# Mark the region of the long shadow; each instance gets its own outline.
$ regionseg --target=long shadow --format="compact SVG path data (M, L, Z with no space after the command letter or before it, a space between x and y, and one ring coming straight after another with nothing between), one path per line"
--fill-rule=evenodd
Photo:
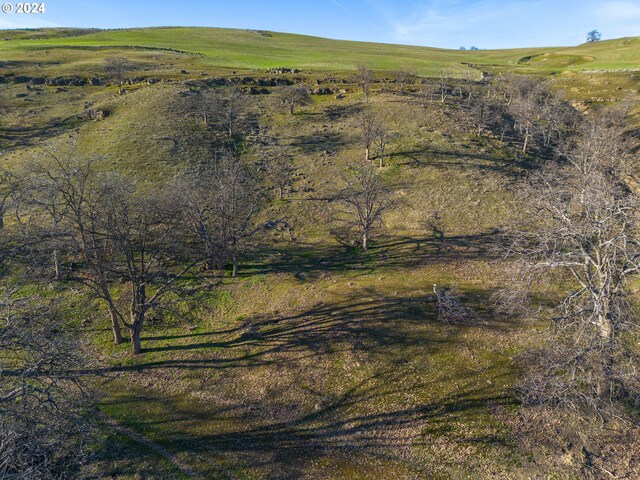
M524 171L533 169L537 166L526 158L516 158L506 159L484 154L479 154L463 152L440 150L426 147L420 149L416 148L409 150L401 150L389 153L388 157L393 158L406 159L395 162L399 165L408 165L413 167L432 166L443 168L475 169L481 171L497 172L509 177L520 177Z
M379 296L376 291L365 289L346 296L343 301L332 303L321 303L295 314L287 315L267 315L251 317L235 328L225 330L225 335L232 338L220 340L220 332L199 333L183 335L143 338L144 352L202 350L215 349L234 351L244 351L245 355L206 360L190 359L153 362L111 368L116 371L163 367L228 368L272 364L278 361L272 354L296 354L298 358L315 357L346 351L367 356L385 352L390 348L399 347L406 349L417 348L433 351L455 340L448 333L437 337L423 329L424 325L438 323L430 297L424 296L411 297ZM496 316L481 303L491 293L484 290L474 290L465 293L464 301L482 317L480 325L486 330L508 331L513 328L513 323ZM209 341L154 346L154 342L170 340L198 339L209 336ZM449 326L454 329L465 328L473 324Z
M298 149L305 154L315 154L327 151L332 151L341 146L345 146L346 142L344 135L336 132L315 132L311 134L298 136L291 139L290 145Z
M449 433L447 427L462 420L469 415L484 415L488 406L515 404L514 397L508 393L496 393L486 386L481 386L472 378L460 379L459 391L432 402L414 402L408 407L373 408L390 395L410 395L434 381L420 380L407 383L407 373L391 368L377 371L308 412L291 419L257 423L245 417L242 410L234 406L219 408L207 412L207 418L232 421L233 429L200 436L195 440L189 433L172 428L166 432L162 441L176 453L230 455L236 459L250 463L252 467L279 473L278 478L299 478L308 462L330 457L334 461L352 462L354 457L386 460L407 466L426 475L430 472L407 456L401 457L396 453L420 445L428 445L430 438L423 436L425 431L441 435ZM468 445L481 444L506 444L510 441L505 437L489 433L480 434L458 433L461 443ZM172 423L194 418L191 412L172 409ZM138 429L145 428L151 423L143 420L131 426ZM500 382L501 374L494 378Z
M354 116L361 112L364 108L364 106L360 104L347 104L343 105L331 105L326 107L324 111L324 115L328 121L333 122L345 119L345 118Z
M367 251L345 245L325 246L299 244L291 248L272 251L267 261L245 262L241 275L248 276L257 274L278 273L292 273L300 280L307 280L328 275L333 272L353 272L370 273L377 268L404 268L436 262L445 263L463 260L490 259L499 257L501 239L495 230L473 235L413 237L396 237L375 244Z
M43 124L29 126L13 127L6 127L0 126L0 145L5 144L5 148L11 148L35 145L37 142L58 136L78 126L80 121L73 117L66 118L54 118Z

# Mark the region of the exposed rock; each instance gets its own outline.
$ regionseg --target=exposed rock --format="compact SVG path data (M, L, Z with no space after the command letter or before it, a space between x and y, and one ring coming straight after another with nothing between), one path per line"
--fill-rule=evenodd
M87 85L88 81L86 79L78 77L57 77L46 80L46 84L53 86L82 86Z
M90 121L100 121L105 119L106 115L105 111L94 109L87 109L77 115L79 119Z

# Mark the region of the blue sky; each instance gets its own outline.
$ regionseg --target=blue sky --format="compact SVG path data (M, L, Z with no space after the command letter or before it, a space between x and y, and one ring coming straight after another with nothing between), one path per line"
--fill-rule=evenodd
M343 39L411 44L453 48L472 45L482 48L501 48L531 46L573 45L583 42L587 32L595 28L601 31L604 39L625 36L640 36L640 0L530 0L526 1L468 0L261 0L44 0L47 13L34 15L0 14L0 28L13 28L51 26L66 26L112 28L171 25L228 27L273 30ZM0 0L15 4L19 0Z

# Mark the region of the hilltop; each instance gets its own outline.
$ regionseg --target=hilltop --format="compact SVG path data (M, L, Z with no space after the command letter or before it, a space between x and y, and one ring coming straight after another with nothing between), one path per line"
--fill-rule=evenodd
M114 30L50 29L0 32L0 50L4 59L26 61L25 67L29 66L28 58L46 55L47 61L39 66L44 69L53 62L82 70L99 54L96 49L116 48L166 50L195 55L188 61L196 68L261 69L283 67L317 71L335 71L352 70L359 64L365 64L373 69L383 71L410 69L421 75L434 75L444 69L450 75L474 77L479 73L469 65L481 65L514 69L530 69L542 72L601 70L615 71L640 68L640 38L624 38L571 47L465 51L398 45L335 40L309 36L274 32L212 28L192 28L164 27L154 28Z

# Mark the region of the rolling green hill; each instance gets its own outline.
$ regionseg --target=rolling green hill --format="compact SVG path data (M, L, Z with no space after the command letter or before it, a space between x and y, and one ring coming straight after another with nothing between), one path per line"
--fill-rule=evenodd
M640 38L619 39L566 48L535 48L503 50L460 51L422 47L333 40L315 37L272 32L209 28L146 28L140 29L94 31L88 30L68 30L0 31L0 58L7 60L19 60L41 56L45 52L50 61L70 62L80 68L95 57L96 48L135 48L175 50L199 55L191 62L199 68L216 68L259 69L278 67L297 68L303 70L330 71L350 70L359 64L365 64L376 70L412 69L419 74L435 74L444 69L451 75L478 75L476 71L464 64L472 64L516 68L528 67L545 71L606 69L615 70L640 68Z

